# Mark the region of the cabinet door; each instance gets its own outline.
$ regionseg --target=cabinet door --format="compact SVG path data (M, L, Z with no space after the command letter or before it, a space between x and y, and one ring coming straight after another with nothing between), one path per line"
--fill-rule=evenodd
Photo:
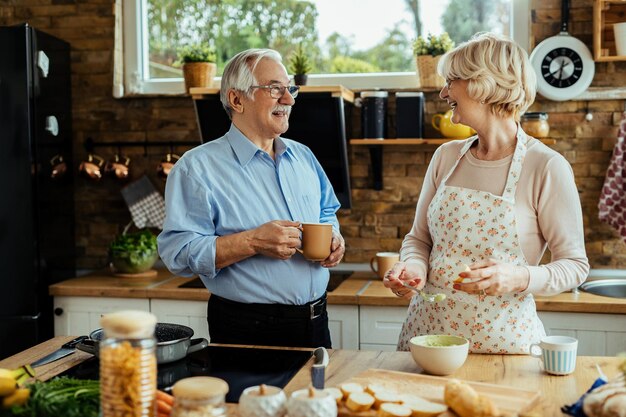
M332 347L335 349L344 349L359 350L359 307L356 305L328 305L327 307L330 333L331 335Z
M54 298L54 328L55 336L72 335L87 335L92 331L101 327L100 323L100 319L103 314L121 310L135 310L150 311L150 304L148 299L119 298L107 297L78 297L58 296Z
M579 313L543 312L537 313L543 322L547 335L562 335L577 338L579 342L577 354L587 356L614 356L626 349L626 315L612 314Z
M207 301L201 301L174 300L168 299L151 299L150 304L151 312L156 315L159 322L172 323L188 326L194 330L194 338L205 338L209 340L207 317Z
M406 317L407 311L406 307L361 306L360 306L360 317L359 322L360 326L360 348L364 350L395 350L401 329Z

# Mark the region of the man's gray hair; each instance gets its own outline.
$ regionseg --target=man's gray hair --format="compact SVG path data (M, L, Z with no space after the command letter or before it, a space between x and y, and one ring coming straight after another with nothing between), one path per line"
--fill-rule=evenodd
M267 58L282 64L282 57L277 51L270 49L248 49L237 54L229 60L224 69L221 81L220 98L223 106L229 117L232 119L232 110L228 98L228 90L233 89L243 92L249 99L253 100L254 96L250 86L259 84L254 76L254 72L258 64L261 60Z

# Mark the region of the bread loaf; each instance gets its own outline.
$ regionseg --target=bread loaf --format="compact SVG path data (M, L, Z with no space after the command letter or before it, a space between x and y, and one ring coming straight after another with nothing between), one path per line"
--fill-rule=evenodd
M624 374L610 382L595 389L586 396L583 401L583 410L588 417L626 417L626 384L624 380Z
M501 415L498 409L489 398L479 395L472 387L465 383L456 379L452 379L446 383L444 391L444 402L456 413L461 417L497 417Z

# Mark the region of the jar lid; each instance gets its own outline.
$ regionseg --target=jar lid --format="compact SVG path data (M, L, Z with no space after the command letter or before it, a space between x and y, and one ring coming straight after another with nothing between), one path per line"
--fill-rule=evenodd
M527 112L522 115L522 120L548 120L548 113L542 112Z
M424 93L422 92L396 92L395 95L398 98L403 97L401 98L408 97L424 97Z
M106 337L148 338L154 336L155 328L157 320L156 316L146 311L126 310L106 314L101 317L100 322Z
M360 93L360 98L372 97L387 98L388 96L388 92L384 91L364 91Z
M208 399L217 396L225 395L229 391L229 387L226 381L214 377L199 376L195 377L190 377L182 379L175 383L171 390L175 398L183 398L191 400L199 400Z

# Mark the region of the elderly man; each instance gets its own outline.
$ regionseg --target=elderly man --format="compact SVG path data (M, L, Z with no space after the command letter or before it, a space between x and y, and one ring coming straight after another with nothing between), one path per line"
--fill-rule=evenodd
M266 49L250 49L237 54L226 65L222 79L220 99L232 122L230 129L223 137L189 150L176 164L168 177L165 194L167 214L163 230L158 239L160 256L172 273L184 276L198 275L212 294L208 304L208 322L211 342L222 343L315 347L320 346L331 347L327 313L325 289L329 279L328 268L341 262L345 248L335 213L340 205L325 173L308 147L292 140L280 137L288 128L288 119L299 88L289 85L289 78L278 52ZM331 223L333 227L331 254L323 262L310 262L295 252L301 244L300 236L301 222Z

